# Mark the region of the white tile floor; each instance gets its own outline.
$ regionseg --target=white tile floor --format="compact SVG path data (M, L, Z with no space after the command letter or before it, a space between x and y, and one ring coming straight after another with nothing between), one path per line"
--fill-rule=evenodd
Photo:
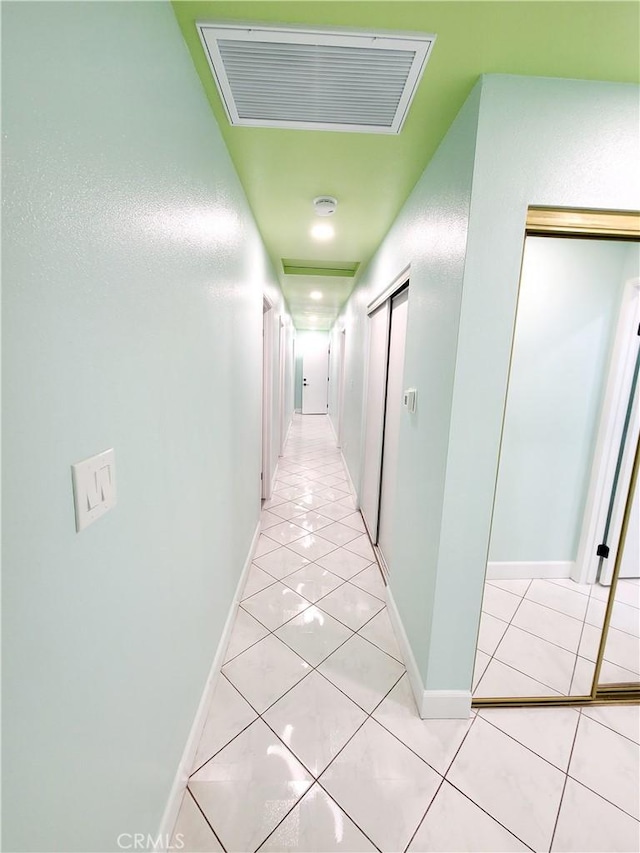
M464 721L419 719L384 602L384 584L363 531L325 416L297 416L279 470L278 486L263 511L263 537L244 594L172 841L186 851L384 851L639 851L638 802L640 708L486 709ZM494 620L512 619L518 607L496 588ZM501 626L487 622L487 648L501 640Z
M518 580L486 580L474 678L474 696L481 697L568 695L585 695L590 694L609 588L597 584L581 585L569 580ZM621 580L618 584L600 679L601 683L636 682L640 680L640 582L636 579Z

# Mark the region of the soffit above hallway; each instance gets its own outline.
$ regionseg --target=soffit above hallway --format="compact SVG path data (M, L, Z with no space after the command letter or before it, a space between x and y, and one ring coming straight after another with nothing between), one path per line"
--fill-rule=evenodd
M315 265L359 262L361 270L377 248L479 76L485 72L639 83L639 6L634 2L433 2L376 1L344 2L305 0L254 2L239 0L176 0L172 6L285 292L298 328L329 328L352 290L354 277L286 275L282 258L306 259ZM438 36L399 135L232 126L218 92L196 25L198 21L265 23L272 26L397 31ZM336 195L340 204L331 220L336 236L322 243L311 238L310 229L316 221L311 200L320 195ZM311 300L310 292L322 292L322 300Z

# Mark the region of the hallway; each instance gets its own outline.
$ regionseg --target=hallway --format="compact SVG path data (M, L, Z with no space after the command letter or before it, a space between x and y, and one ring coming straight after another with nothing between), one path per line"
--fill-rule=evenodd
M263 505L262 530L171 843L187 851L427 851L636 851L640 838L638 819L638 767L640 707L487 709L467 720L420 720L385 605L384 584L358 512L327 417L295 415L272 498Z

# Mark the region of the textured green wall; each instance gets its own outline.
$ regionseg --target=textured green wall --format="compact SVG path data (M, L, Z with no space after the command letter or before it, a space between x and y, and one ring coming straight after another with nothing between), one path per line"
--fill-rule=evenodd
M497 471L499 444L515 315L527 205L609 209L640 209L640 176L636 162L640 138L640 99L637 85L490 75L483 82L458 341L435 596L427 665L423 671L428 689L470 688Z
M168 3L2 3L3 69L3 464L3 849L14 851L113 851L118 833L156 832L256 526L259 512L262 288L281 306L281 296L242 190ZM70 464L110 447L115 449L119 504L82 534L75 534Z
M339 321L347 328L344 452L355 484L360 481L363 398L367 353L367 304L410 263L411 275L404 384L418 389L416 415L402 414L400 449L390 585L427 690L466 690L470 688L484 579L527 204L632 209L640 207L637 160L639 138L638 87L633 85L489 75L474 89L370 264L359 276L357 286Z
M364 271L341 320L346 329L344 451L354 484L360 483L363 396L366 385L368 334L367 304L395 280L407 265L411 264L404 386L418 388L417 413L401 412L401 440L394 521L393 554L398 556L391 566L390 585L417 660L425 667L431 622L446 465L451 399L456 361L456 351L479 102L481 88L479 83L462 109L369 266Z

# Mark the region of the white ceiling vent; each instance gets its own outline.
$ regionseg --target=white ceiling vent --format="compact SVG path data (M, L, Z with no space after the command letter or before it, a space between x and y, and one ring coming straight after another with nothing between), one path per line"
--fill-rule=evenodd
M434 35L410 34L363 33L204 22L197 25L203 45L231 125L380 133L399 133L435 40Z

